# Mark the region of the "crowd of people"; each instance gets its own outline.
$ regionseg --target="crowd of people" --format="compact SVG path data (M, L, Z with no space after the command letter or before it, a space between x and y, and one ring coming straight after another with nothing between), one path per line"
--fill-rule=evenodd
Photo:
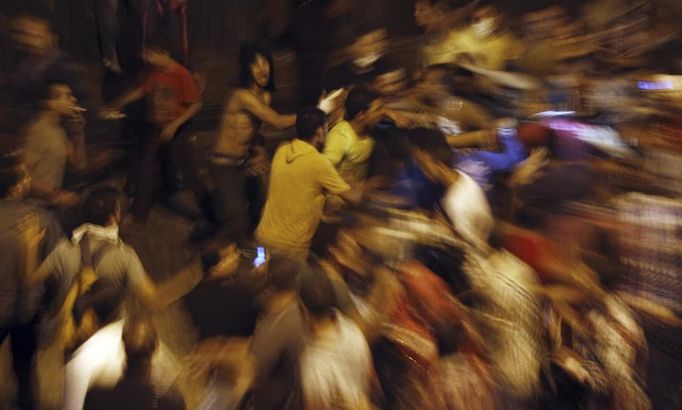
M208 86L186 67L186 40L150 34L143 47L144 74L97 107L81 84L83 68L57 47L57 36L44 18L23 14L12 21L10 33L25 56L15 77L3 85L2 130L15 130L0 159L0 342L9 338L20 409L39 408L37 369L41 344L59 345L63 356L62 409L500 409L573 408L646 409L679 407L681 282L682 180L677 169L682 151L682 78L674 62L655 58L676 33L659 24L649 2L603 1L574 18L559 5L526 14L518 31L501 10L485 1L457 7L450 0L415 0L415 21L425 32L414 73L396 62L386 28L361 23L335 67L302 67L301 95L318 95L317 104L306 104L286 115L272 108L276 63L267 47L252 42L239 48L237 85L229 94L209 151L198 150L192 122L202 108L202 91ZM175 276L195 279L179 298L148 274L135 250L118 235L155 236L147 227L155 205L189 189L198 211L185 241L195 258ZM107 157L88 146L88 120L125 118L124 109L143 100L147 103L145 126L127 130L138 136L125 181L115 172L76 186L69 179L89 172ZM180 303L197 338L191 351L180 354L158 332L156 318L173 303ZM110 37L102 54L107 71L123 72ZM262 134L264 126L291 133L272 149ZM343 1L311 1L338 8ZM118 186L131 198L129 210ZM118 35L113 22L105 35ZM198 394L182 384L198 385Z

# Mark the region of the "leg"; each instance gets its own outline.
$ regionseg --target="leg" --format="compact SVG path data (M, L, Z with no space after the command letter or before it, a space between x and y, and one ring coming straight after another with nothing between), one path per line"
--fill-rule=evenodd
M94 8L97 24L102 54L103 58L110 64L117 62L116 46L119 32L118 13L118 0L95 0Z
M16 326L10 331L13 361L13 365L17 380L17 387L19 406L22 410L35 408L35 402L33 389L34 371L33 361L37 348L37 326L38 320L35 318L27 323Z
M144 144L142 160L139 171L139 176L136 185L137 192L131 207L132 214L136 221L145 224L152 206L159 182L160 165L159 150L159 134L158 130L154 130L146 137L146 144Z
M241 167L212 164L212 173L216 184L216 188L214 198L214 210L219 223L222 225L222 230L225 236L240 244L246 238L249 224L249 208L246 196L246 176L244 171Z

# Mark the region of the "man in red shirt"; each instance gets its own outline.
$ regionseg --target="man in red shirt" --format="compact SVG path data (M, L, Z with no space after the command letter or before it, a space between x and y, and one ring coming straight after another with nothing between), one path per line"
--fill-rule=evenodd
M155 44L145 49L143 57L150 69L143 81L136 87L115 100L103 110L102 114L108 115L137 100L146 97L149 104L149 120L154 126L155 131L140 144L141 161L136 185L137 193L131 207L132 215L135 222L141 225L145 224L157 190L162 187L158 180L163 170L165 186L170 184L173 190L172 181L176 175L175 166L183 167L181 151L185 151L183 131L187 129L187 124L201 107L200 91L191 73L171 57L168 47L159 44ZM183 174L194 171L181 169Z

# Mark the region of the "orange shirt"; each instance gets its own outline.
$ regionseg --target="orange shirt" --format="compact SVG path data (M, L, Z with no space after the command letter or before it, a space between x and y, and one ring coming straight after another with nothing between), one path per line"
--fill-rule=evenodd
M173 121L183 114L189 105L193 104L200 101L200 94L199 89L191 73L185 68L178 63L171 71L163 71L155 70L149 73L143 81L141 85L142 90L148 95L148 99L150 106L150 118L152 122L158 125L164 125Z

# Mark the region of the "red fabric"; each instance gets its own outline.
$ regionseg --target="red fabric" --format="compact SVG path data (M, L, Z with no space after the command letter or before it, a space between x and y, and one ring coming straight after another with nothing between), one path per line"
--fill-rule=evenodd
M443 280L419 262L413 261L409 261L401 266L402 275L401 276L401 281L421 316L432 328L436 329L440 326L446 323L459 322L462 316L458 306L454 301L450 288Z
M188 106L200 101L200 91L191 73L185 68L178 64L174 69L168 72L160 71L155 70L148 74L141 85L142 90L150 96L151 110L152 119L154 123L161 124L167 123L174 120L184 113Z
M544 283L557 281L557 267L560 266L555 246L552 241L537 233L519 228L511 232L504 235L503 242L504 248L534 269L537 274L539 279Z

